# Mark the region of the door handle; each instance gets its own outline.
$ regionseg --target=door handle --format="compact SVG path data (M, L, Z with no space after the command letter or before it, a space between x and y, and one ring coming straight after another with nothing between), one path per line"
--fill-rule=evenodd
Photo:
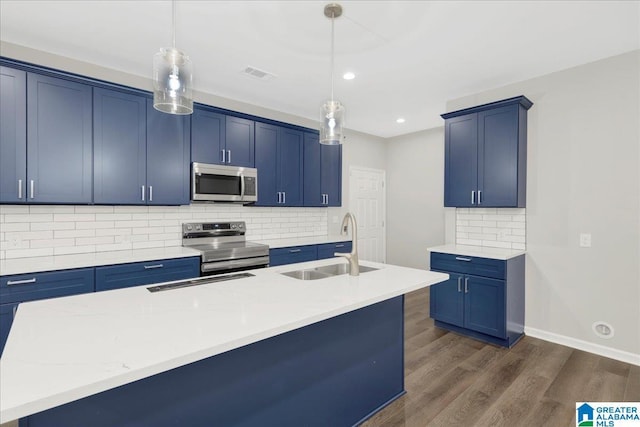
M241 200L244 200L245 192L245 178L243 174L240 174L241 192L241 196L240 194Z
M469 281L468 277L465 277L464 290L465 295L469 291L468 288L468 279Z
M144 201L145 201L145 185L142 185L141 188L141 200Z
M152 186L149 186L149 200L150 202L153 201L153 190Z
M283 196L283 202L281 203L286 204L286 192L282 192Z
M19 179L18 182L18 199L22 199L22 179Z
M34 180L30 180L30 198L33 199L34 199Z
M456 257L455 259L459 261L462 261L469 262L473 260L471 258L461 257Z
M36 283L37 280L34 276L34 278L22 280L10 280L6 282L7 286L20 285L27 284Z
M482 202L481 201L481 193L482 193L479 189L478 191L478 204L479 206Z
M462 280L462 276L461 276L459 277L458 278L458 288L457 288L459 293L462 292L461 284Z
M230 165L231 161L231 150L227 150L227 163L229 163Z
M154 265L145 265L144 268L145 270L152 269L163 268L163 264L156 264Z
M471 192L471 204L474 205L475 203L475 190Z
M222 154L222 163L226 163L226 150L223 149L221 150Z

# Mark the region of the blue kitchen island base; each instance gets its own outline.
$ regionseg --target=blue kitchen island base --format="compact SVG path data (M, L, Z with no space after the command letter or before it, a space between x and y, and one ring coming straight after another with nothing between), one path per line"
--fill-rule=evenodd
M404 297L399 296L181 367L20 419L20 427L61 426L226 426L356 426L404 393Z

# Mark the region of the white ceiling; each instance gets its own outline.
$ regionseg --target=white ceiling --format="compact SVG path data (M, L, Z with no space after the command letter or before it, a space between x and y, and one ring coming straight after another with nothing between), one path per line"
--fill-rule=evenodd
M575 1L342 1L344 15L335 22L336 54L335 97L346 105L347 128L383 137L389 137L442 125L439 114L445 112L446 101L640 48L640 1ZM330 95L330 45L331 23L322 13L326 1L195 1L179 0L177 4L177 47L189 55L194 63L194 89L311 119L318 119L320 106ZM37 49L142 76L151 76L152 55L161 47L171 44L171 1L22 1L0 0L0 40ZM269 81L255 80L240 73L249 65L277 75ZM344 81L340 76L347 70L356 72L356 80ZM403 125L394 122L399 116L407 119Z

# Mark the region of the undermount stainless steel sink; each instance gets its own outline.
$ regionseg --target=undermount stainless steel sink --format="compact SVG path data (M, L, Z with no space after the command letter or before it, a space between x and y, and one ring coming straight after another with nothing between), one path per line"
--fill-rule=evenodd
M344 274L349 274L349 264L333 264L309 269L298 270L281 273L286 276L301 280L316 280ZM359 269L360 273L378 270L375 268L359 265Z

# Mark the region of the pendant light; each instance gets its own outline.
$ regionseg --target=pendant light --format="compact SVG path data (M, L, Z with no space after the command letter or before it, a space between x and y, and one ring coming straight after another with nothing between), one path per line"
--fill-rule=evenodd
M172 47L168 48L161 48L159 52L154 55L153 62L153 85L154 95L153 104L154 108L165 113L181 115L191 114L193 110L192 85L192 66L191 61L185 53L175 48L175 18L176 0L172 0Z
M334 100L334 20L342 15L342 7L338 4L332 3L326 5L324 9L324 15L331 19L331 99L323 104L321 110L320 144L333 145L341 144L343 135L344 114L345 110L343 105L338 101Z

